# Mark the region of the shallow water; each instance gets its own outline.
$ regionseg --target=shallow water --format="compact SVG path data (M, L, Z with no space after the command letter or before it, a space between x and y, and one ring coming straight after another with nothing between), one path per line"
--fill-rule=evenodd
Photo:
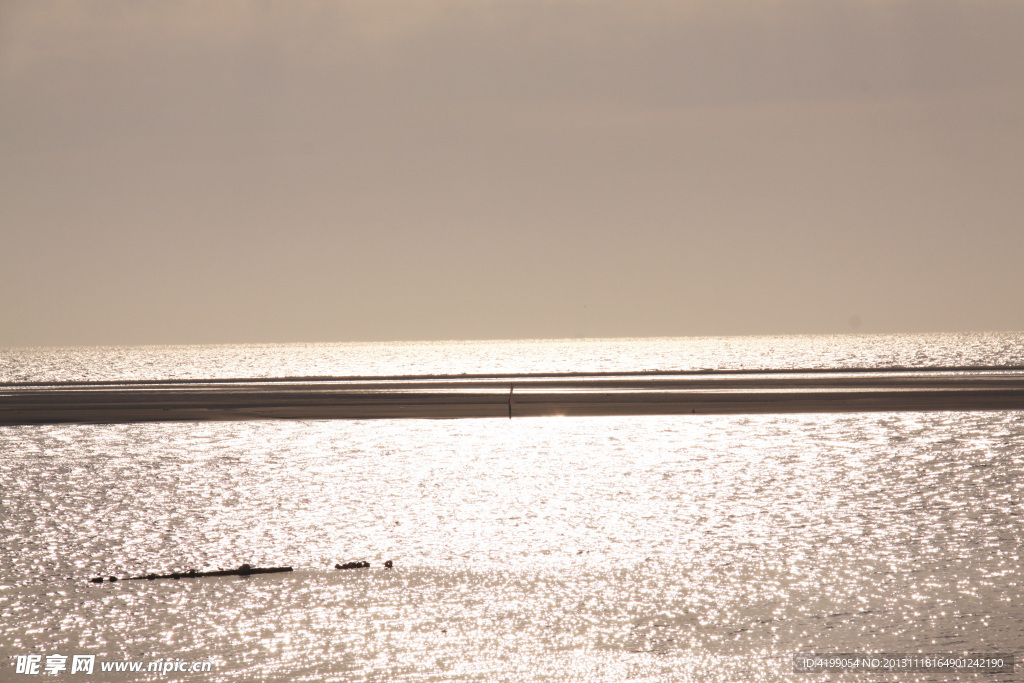
M587 372L674 371L700 370L972 366L985 365L1024 366L1024 333L993 333L890 335L808 335L741 337L598 339L377 343L121 347L35 348L0 350L0 382L273 377L494 374Z
M709 680L772 679L787 675L792 653L804 651L1019 651L1024 633L1021 544L1024 533L1024 421L1019 413L905 414L340 422L281 422L28 427L3 429L3 608L0 637L4 654L88 652L109 659L210 659L215 670L209 680L348 680L365 675L412 680L613 680L627 676ZM292 575L90 585L87 577L237 566L243 561L262 566L294 565ZM334 571L335 561L369 559L370 570Z
M17 654L93 654L100 661L209 660L211 673L159 676L160 680L411 680L700 680L807 680L790 670L797 652L1023 652L1024 592L1021 575L1024 532L1024 412L1002 412L428 420L230 422L1 427L0 437L0 680L29 680L12 673ZM91 584L89 577L239 566L243 562L261 566L292 565L292 574ZM372 568L337 572L334 563L365 558ZM901 674L898 680L952 680L939 674ZM145 675L111 674L101 680L152 680Z

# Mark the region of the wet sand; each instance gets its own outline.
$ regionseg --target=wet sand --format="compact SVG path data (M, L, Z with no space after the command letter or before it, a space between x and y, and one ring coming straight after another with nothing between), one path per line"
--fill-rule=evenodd
M722 372L417 377L250 379L206 381L145 381L46 384L45 383L0 384L0 424L20 424L285 419L504 418L514 417L756 413L970 410L1024 410L1024 369L973 369L767 372L748 371Z

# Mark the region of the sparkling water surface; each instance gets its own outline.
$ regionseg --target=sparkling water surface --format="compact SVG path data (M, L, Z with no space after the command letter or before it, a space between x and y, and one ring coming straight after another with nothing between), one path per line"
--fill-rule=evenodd
M1024 413L1004 412L349 421L290 421L0 427L0 680L29 680L13 674L13 657L22 654L95 654L100 660L210 660L212 673L158 676L158 680L271 681L807 680L790 669L796 652L1024 652L1024 511ZM90 584L89 577L238 567L243 562L261 566L292 565L293 574ZM335 571L335 562L370 560L371 569ZM939 674L901 674L899 680L956 680ZM154 680L153 675L120 674L103 680ZM892 680L853 673L828 680ZM1008 364L1001 355L977 364ZM348 367L373 367L365 358Z
M802 335L780 336L628 339L593 339L379 343L116 347L36 348L0 350L0 382L305 377L603 372L763 369L1001 366L1024 366L1024 334L1001 332L995 333L895 335Z

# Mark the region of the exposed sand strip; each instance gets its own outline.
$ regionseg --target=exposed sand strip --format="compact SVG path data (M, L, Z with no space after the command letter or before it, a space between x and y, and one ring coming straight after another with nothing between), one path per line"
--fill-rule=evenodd
M895 411L974 410L1024 410L1024 370L986 369L778 372L654 373L566 375L451 376L447 377L254 379L199 381L108 382L0 384L0 424L97 423L216 420L293 419L448 418L491 417L508 419L510 387L515 383L512 417L552 416Z

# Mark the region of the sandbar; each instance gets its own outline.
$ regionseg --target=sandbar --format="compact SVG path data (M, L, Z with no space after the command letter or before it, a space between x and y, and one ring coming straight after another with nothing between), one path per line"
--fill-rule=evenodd
M550 416L678 415L900 411L1024 410L1024 368L945 368L939 369L764 371L593 373L399 377L295 378L44 383L0 383L0 425L232 420L520 418Z

